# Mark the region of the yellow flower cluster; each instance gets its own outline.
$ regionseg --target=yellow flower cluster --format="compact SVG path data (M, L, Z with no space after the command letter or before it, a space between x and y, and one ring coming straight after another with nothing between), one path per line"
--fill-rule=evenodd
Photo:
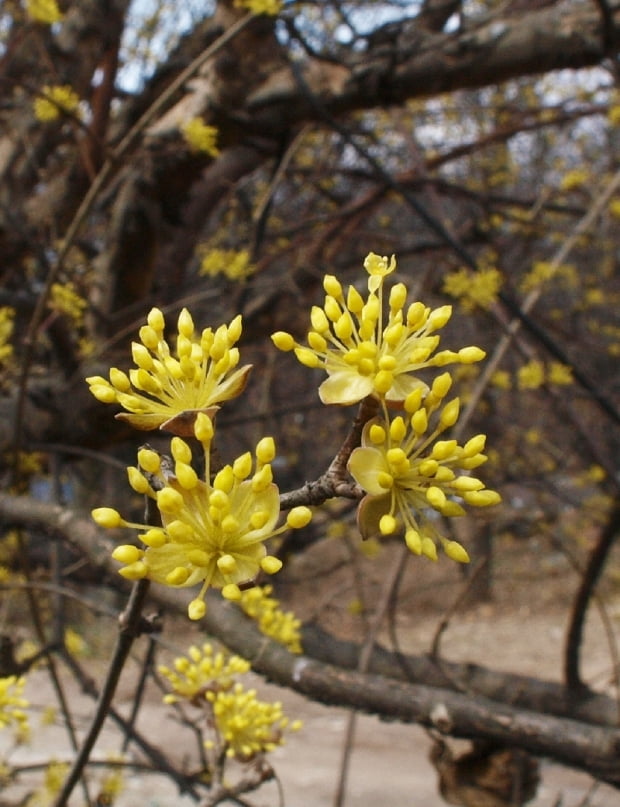
M182 699L197 703L199 699L204 697L209 690L214 691L229 690L233 685L235 676L248 672L250 668L250 663L236 655L227 655L221 651L215 651L211 644L206 643L200 648L191 645L186 656L177 657L173 662L174 671L164 665L158 668L161 675L168 679L173 691L164 697L164 703L175 703Z
M560 184L560 189L564 191L569 192L581 188L592 180L591 173L584 169L573 169L566 172L562 178Z
M56 0L26 0L26 12L32 20L45 24L53 24L62 20L63 16L58 7Z
M284 645L292 653L298 654L302 652L301 639L301 621L291 612L285 612L281 610L278 600L271 596L272 592L272 585L254 587L243 592L239 601L239 605L246 614L257 622L260 631L265 635Z
M87 307L87 301L76 292L73 284L69 282L64 284L56 283L52 284L50 291L49 306L54 310L64 315L71 320L76 327L82 326L84 319L84 313Z
M13 334L15 311L12 307L0 307L0 364L4 363L13 355L13 346L10 341Z
M30 797L27 803L28 807L48 807L53 803L60 792L71 766L65 762L52 761L46 766L43 785L35 791Z
M389 317L384 323L383 300L383 285L385 278L396 270L396 261L370 253L365 260L364 266L369 275L368 284L369 295L365 300L354 286L350 286L345 297L342 286L335 276L326 274L323 284L326 295L323 307L313 306L311 313L311 329L307 336L308 346L302 346L287 332L278 332L272 335L273 343L281 350L294 351L298 361L311 368L323 368L329 376L318 389L321 400L327 404L352 404L370 396L399 405L416 389L426 390L428 386L414 374L424 368L439 367L453 363L471 364L481 360L486 355L480 348L471 346L455 352L448 350L435 352L441 339L437 332L446 325L452 314L451 305L432 310L419 301L406 306L408 290L403 283L398 283L389 290Z
M363 264L368 274L368 296L365 300L352 285L345 294L339 281L332 275L324 276L325 301L323 307L313 306L307 347L296 342L290 334L281 331L271 336L277 348L294 351L299 361L308 367L323 367L329 375L318 390L323 403L351 404L371 396L378 400L380 412L363 430L362 445L352 451L348 463L349 474L366 493L358 509L358 524L363 538L390 535L404 529L406 543L413 553L437 559L436 545L441 545L448 556L463 563L469 560L466 550L456 542L442 538L435 525L438 516L458 516L465 513L461 502L474 506L488 506L500 502L500 496L468 473L486 461L484 453L485 435L477 435L462 446L452 439L437 439L455 424L459 415L459 398L443 403L453 381L448 371L436 377L430 386L416 375L423 368L439 368L451 363L469 365L482 359L486 353L476 346L436 352L441 338L435 333L446 325L453 311L449 305L432 310L419 301L407 305L407 287L402 283L393 284L388 297L389 316L384 321L383 281L396 270L396 261L370 253ZM404 414L391 418L387 407L404 409Z
M405 417L399 415L392 419L377 417L367 423L364 429L361 446L352 452L348 466L353 477L367 493L358 510L358 522L363 538L378 534L390 535L404 527L406 544L413 553L437 559L436 544L440 543L448 556L456 561L467 562L469 558L464 548L456 542L447 540L439 534L429 510L447 517L463 515L465 511L459 501L478 507L496 504L501 500L497 492L486 489L484 483L468 473L488 460L483 452L486 437L480 433L461 446L454 439L438 440L439 436L456 423L459 413L459 398L443 403L452 383L450 375L445 373L436 378L428 394L423 398L421 389L411 393L404 404Z
M155 451L143 447L138 453L139 467L128 468L129 482L133 489L154 499L161 517L162 528L127 522L112 508L96 508L91 515L103 527L133 527L143 531L139 536L146 549L130 545L117 546L112 557L123 564L119 574L130 580L145 578L174 587L188 587L203 583L199 595L189 603L188 614L192 620L202 619L206 610L204 596L209 586L220 588L225 599L239 600L241 596L239 585L252 582L260 571L270 574L278 572L282 565L280 559L266 554L265 541L291 528L305 527L311 519L311 511L303 506L292 508L282 526L276 527L280 512L278 487L273 483L271 463L275 456L275 446L272 438L264 438L256 445L255 462L248 451L217 472L212 480L210 458L214 428L210 418L201 411L195 419L194 436L202 444L205 460L204 478L200 479L192 466L192 452L190 446L178 436L171 440L173 467L169 468Z
M235 6L248 9L252 14L263 14L275 16L279 13L282 7L282 0L235 0Z
M178 334L174 353L164 338L165 320L161 310L153 308L147 318L147 323L139 331L140 342L132 342L132 355L136 368L126 373L114 367L110 370L109 381L100 376L86 378L92 394L101 402L120 404L130 414L120 413L115 417L128 421L135 428L145 430L159 428L184 436L193 436L193 426L198 412L215 413L219 404L240 394L245 386L251 366L237 367L240 356L236 344L242 333L242 316L235 317L229 325L222 325L214 332L210 327L195 335L193 320L187 309L183 309L178 319Z
M37 97L33 103L34 114L37 120L43 122L47 122L55 120L63 113L73 113L77 110L79 103L79 97L71 87L70 85L61 85L47 86L43 87L41 96Z
M217 128L206 124L200 116L189 120L181 126L181 132L185 140L193 151L203 152L212 157L216 157L220 154L217 145L217 138L218 132Z
M502 277L499 271L494 268L483 269L473 272L464 267L457 271L450 273L444 277L443 292L459 300L463 310L470 312L477 307L488 309L497 301L498 295L502 282Z
M0 728L15 726L20 734L27 733L28 729L28 716L24 710L28 708L29 703L23 696L23 692L25 685L25 677L18 677L14 675L0 678Z
M208 642L201 648L193 646L189 648L188 655L174 659L174 671L162 665L158 670L170 683L173 692L164 695L164 703L175 703L183 699L206 710L209 715L207 722L213 736L205 742L205 748L215 750L218 759L224 754L243 762L249 761L257 755L270 751L282 743L284 729L297 730L302 726L299 720L290 724L283 712L281 702L268 703L257 700L255 689L246 690L235 678L249 672L250 664L240 657L215 650Z
M206 697L211 704L214 718L226 755L244 762L250 761L256 756L273 750L283 743L283 729L298 730L302 724L296 720L291 725L285 716L280 702L263 702L257 699L255 689L246 689L238 682L231 690L222 692L207 692Z
M227 279L234 281L241 280L249 276L255 271L255 267L250 261L250 253L246 250L209 249L204 254L201 260L199 274L203 276L207 276L214 277L222 273Z
M572 384L573 380L572 371L570 367L558 362L553 362L547 367L541 362L537 360L533 360L519 368L517 375L517 385L520 390L530 390L537 389L545 383L554 384L561 386Z

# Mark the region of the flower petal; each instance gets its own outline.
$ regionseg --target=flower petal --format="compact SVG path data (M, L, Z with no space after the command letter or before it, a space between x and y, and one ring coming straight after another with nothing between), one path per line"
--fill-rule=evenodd
M391 498L390 494L386 494L381 496L367 496L362 499L357 511L357 523L361 535L364 540L374 537L380 534L379 523L382 517L390 512Z
M341 370L331 374L319 387L319 397L324 404L333 404L348 405L356 403L373 393L373 382L368 376L362 376L354 370Z
M348 470L358 484L368 493L374 496L381 496L386 493L386 489L377 482L379 473L389 473L389 468L384 453L373 447L358 447L352 452L348 462Z

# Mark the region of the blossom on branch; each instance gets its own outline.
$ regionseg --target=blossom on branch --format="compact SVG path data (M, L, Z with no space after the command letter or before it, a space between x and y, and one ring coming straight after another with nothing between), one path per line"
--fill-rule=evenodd
M271 462L276 454L272 438L264 438L256 445L255 460L248 451L217 472L211 482L210 451L214 431L210 417L198 412L193 432L202 445L205 458L204 478L200 479L191 464L192 453L188 444L178 437L172 438L171 447L174 468L168 469L159 454L145 447L138 452L139 467L128 468L129 481L133 489L154 499L161 517L162 527L128 523L112 508L96 508L92 516L101 527L130 526L143 531L140 537L145 549L132 545L118 546L112 556L123 564L119 574L130 580L146 578L173 587L189 587L202 583L200 593L188 606L189 619L201 619L206 610L204 596L209 586L221 589L224 597L233 601L241 598L240 585L252 583L260 571L275 574L283 566L279 559L266 553L265 541L291 528L305 527L311 519L310 509L302 506L291 509L283 526L277 526L280 513L279 490L272 480Z
M29 17L36 22L50 25L62 20L63 16L58 7L56 0L26 0L26 11Z
M191 314L184 308L179 315L176 351L172 351L164 336L165 321L161 310L153 308L147 318L147 324L141 327L139 333L140 342L132 342L132 355L136 368L126 373L114 367L110 371L108 380L100 376L87 378L91 393L103 403L119 403L128 413L120 413L115 417L129 422L134 428L148 430L160 428L181 436L193 436L194 421L199 412L214 413L221 403L237 396L244 390L251 364L238 368L240 355L236 344L242 333L242 320L239 314L227 325L221 325L214 331L209 327L196 335Z
M47 122L55 120L63 113L75 113L78 108L79 102L79 96L70 85L56 85L54 86L45 86L42 90L42 95L36 98L33 103L34 114L37 119L42 122Z
M486 437L480 433L462 446L454 439L438 440L439 436L456 423L459 413L459 398L443 403L453 381L447 372L435 379L428 394L424 398L420 389L411 393L404 402L405 417L399 415L391 420L386 416L374 418L365 425L361 446L353 450L347 466L354 479L367 493L358 510L358 525L364 538L379 534L390 535L404 528L406 544L413 553L437 559L436 545L440 543L448 556L457 561L468 562L469 558L463 546L441 536L434 523L434 515L439 514L446 517L463 515L465 511L460 502L474 506L488 506L500 502L500 495L486 488L482 481L469 475L470 471L483 464L487 458L483 453Z
M308 346L301 345L287 332L278 332L272 335L273 342L281 351L293 350L298 360L305 366L324 369L329 376L319 387L320 399L327 404L353 404L369 396L399 405L415 390L426 392L429 387L415 374L424 368L444 366L453 363L470 364L484 359L485 351L473 346L463 348L457 352L446 350L436 352L441 339L437 332L447 324L452 312L451 306L446 305L433 310L418 301L407 306L407 287L402 283L395 284L389 291L389 314L385 317L383 287L385 279L396 270L396 261L370 253L363 264L369 275L367 284L369 293L366 299L351 285L346 294L336 276L326 275L322 284L326 293L324 306L313 306L311 313L311 328L307 336Z

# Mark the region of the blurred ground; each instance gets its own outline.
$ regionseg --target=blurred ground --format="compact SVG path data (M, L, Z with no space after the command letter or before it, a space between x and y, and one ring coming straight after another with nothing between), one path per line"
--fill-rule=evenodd
M546 555L544 562L520 549L513 556L507 551L497 569L494 601L460 610L451 620L442 640L443 653L451 660L470 660L500 669L559 680L568 600L577 581L561 558ZM349 778L346 807L442 807L445 803L437 793L435 772L428 759L429 739L419 727L385 723L368 716L359 716ZM343 710L323 707L282 689L267 685L255 676L255 683L262 699L282 699L287 715L304 720L303 728L270 756L284 789L286 807L331 807L337 784L347 713ZM422 585L417 585L417 600L405 585L403 603L397 622L403 651L425 652L435 632L441 603L446 607L453 600L459 576L445 580L446 565L425 565ZM594 787L588 776L542 761L542 784L532 807L620 807L620 792L605 786ZM144 735L179 764L187 763L191 744L186 729L172 718L169 708L161 705L160 694L152 688L138 724ZM138 773L127 777L119 807L182 807L196 803L179 795L164 777ZM588 680L611 693L611 664L606 635L595 611L588 621L584 651L585 669ZM71 759L65 733L59 725L38 728L35 716L32 742L11 754L12 764L40 763L52 756L57 759ZM184 621L172 621L168 627L162 660L170 661L174 648L182 653L190 643L202 641ZM54 699L44 670L31 674L27 693L35 709L41 711ZM95 653L87 663L94 678L100 682L104 669L102 626L94 623L84 633ZM115 705L125 715L131 708L137 672L136 665L121 680ZM69 688L72 709L79 715L78 731L83 731L94 706L72 683ZM119 750L119 737L113 725L108 723L93 758L103 760ZM249 801L258 807L278 807L278 792L275 783L269 782ZM304 572L297 563L291 564L291 577L309 574L309 564L327 563L328 549L319 547L310 551ZM355 617L346 609L326 621L340 625L339 635L354 635ZM612 588L607 604L612 624L617 626L620 610ZM84 802L78 794L71 803L78 807ZM420 565L412 565L412 574L420 575Z

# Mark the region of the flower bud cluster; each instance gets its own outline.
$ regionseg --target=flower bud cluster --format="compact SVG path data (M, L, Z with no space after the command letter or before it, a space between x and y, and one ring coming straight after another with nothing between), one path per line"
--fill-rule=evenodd
M326 275L322 284L326 294L323 306L312 307L306 346L300 344L288 333L282 331L272 334L273 343L281 350L294 352L298 360L305 366L324 369L329 377L318 387L321 400L327 404L353 404L369 396L395 404L401 404L410 392L427 386L414 374L427 367L440 367L453 363L470 364L481 360L486 355L479 347L469 346L456 352L449 350L437 351L440 341L438 333L450 320L452 309L448 304L433 310L419 302L407 303L408 290L404 283L397 283L390 289L387 318L384 311L383 286L385 278L396 269L394 256L389 261L370 252L364 264L368 274L368 295L365 299L353 285L345 292L335 275Z
M271 585L253 587L243 592L239 604L243 611L255 621L263 634L284 645L292 653L302 653L301 638L301 621L291 612L285 612L281 610L278 600L271 596L273 590Z
M284 729L297 730L302 726L299 721L290 722L285 716L280 702L269 703L258 700L256 690L245 688L236 678L250 670L250 664L240 657L216 650L207 642L202 648L191 646L187 655L174 659L174 671L164 666L159 667L159 671L170 683L172 691L164 696L164 703L174 703L184 700L189 701L193 706L204 709L208 716L207 725L211 735L205 742L205 749L213 751L217 759L223 755L245 762L271 750L283 743Z
M178 316L176 350L172 351L164 337L165 321L162 311L153 307L147 318L147 324L139 329L139 342L132 342L132 356L136 367L127 373L117 368L111 368L108 380L100 376L87 378L91 393L102 403L119 403L126 411L115 416L127 421L135 428L145 430L160 428L182 436L193 436L193 423L198 412L213 413L221 403L239 395L245 386L251 365L238 367L240 355L236 344L242 334L242 320L240 314L227 325L221 325L214 331L208 327L197 335L190 313L184 308Z
M210 452L214 431L211 419L200 411L194 421L194 435L202 445L205 459L205 473L201 479L192 465L192 451L188 443L176 435L171 442L173 469L166 468L158 452L143 447L138 453L138 467L128 468L129 482L133 489L154 499L161 517L161 527L127 523L115 509L103 507L93 511L93 518L101 527L134 527L141 531L139 537L144 548L129 544L118 546L112 556L123 565L119 573L130 581L145 578L173 587L190 587L202 582L201 592L188 606L189 618L196 620L202 618L206 610L204 596L209 586L221 589L224 597L233 601L241 598L240 585L253 581L260 571L270 574L278 573L282 564L278 558L267 554L264 542L288 529L305 527L311 519L310 509L302 506L291 509L283 526L277 527L280 513L279 491L273 480L271 462L276 454L273 438L264 438L257 443L254 459L248 451L219 470L211 480Z

